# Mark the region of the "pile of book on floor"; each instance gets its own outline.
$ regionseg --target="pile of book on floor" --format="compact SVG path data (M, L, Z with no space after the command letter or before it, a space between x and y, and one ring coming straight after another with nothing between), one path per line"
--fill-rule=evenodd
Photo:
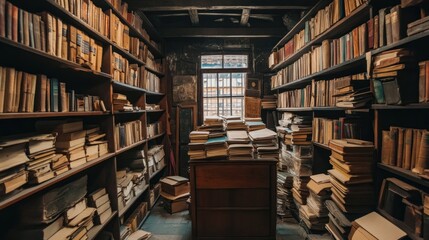
M327 202L327 206L331 215L329 216L333 220L326 226L331 234L338 237L347 236L349 226L346 220L351 221L373 210L375 203L375 198L373 182L374 145L370 142L354 139L344 139L340 140L331 140L329 144L331 151L330 162L334 168L329 171L332 186L331 191L332 202ZM341 211L337 212L338 208Z
M429 169L429 132L424 129L415 129L392 126L391 125L390 130L382 131L382 147L381 162L385 164L402 168L424 176L428 176L426 169Z
M273 131L265 128L265 129L258 130L250 132L249 131L249 136L252 141L253 146L257 154L257 158L260 159L278 159L279 155L278 150L278 145L277 136L276 132Z
M268 96L269 95L265 96L261 99L261 105L262 109L276 109L277 105L277 96L274 95Z
M120 228L120 232L121 240L125 239L142 240L148 239L150 238L152 234L143 230L140 229L140 226L143 221L147 215L148 213L148 204L147 202L143 202L139 204L139 205L131 214L128 218Z
M113 111L126 112L134 111L135 110L139 110L138 108L134 108L132 104L128 100L126 95L118 93L113 93Z
M288 218L292 217L290 209L292 208L292 205L294 205L293 201L292 187L293 189L293 175L287 172L282 171L278 171L277 174L277 215L281 218Z
M225 131L234 130L247 130L247 126L246 126L244 121L238 116L225 116L224 118L223 116L224 122L224 129Z
M180 176L169 176L160 180L161 186L161 195L164 199L164 206L165 210L171 214L182 211L187 210L188 206L187 201L190 195L190 188L188 179Z
M411 103L417 103L419 100L419 69L418 64L414 57L413 53L407 49L393 49L395 50L386 51L376 55L373 59L373 64L372 78L375 98L378 104L384 104L397 105Z
M253 146L250 142L250 139L247 132L242 130L230 130L226 132L228 133L227 134L228 152L230 161L231 160L244 160L253 159Z
M370 92L369 80L366 79L364 74L358 74L356 75L348 76L346 77L338 78L334 81L336 93L333 97L336 97L336 106L344 108L361 108L369 105L372 100L373 96L371 90Z
M266 127L265 123L263 123L261 118L245 118L245 123L247 127L247 131L249 132L257 130L260 130L266 128Z
M306 225L308 229L313 230L322 231L325 229L325 225L329 222L328 214L328 210L325 205L325 201L329 199L331 194L331 185L329 175L323 174L318 174L316 175L312 175L309 182L307 186L309 190L309 196L307 199L307 204L302 206L300 209L300 217Z

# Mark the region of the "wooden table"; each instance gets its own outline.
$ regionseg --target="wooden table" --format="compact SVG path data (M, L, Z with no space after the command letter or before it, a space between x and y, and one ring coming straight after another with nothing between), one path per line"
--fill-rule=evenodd
M229 160L195 160L190 162L191 202L192 229L193 239L275 239L276 233L276 160L241 160L237 161Z

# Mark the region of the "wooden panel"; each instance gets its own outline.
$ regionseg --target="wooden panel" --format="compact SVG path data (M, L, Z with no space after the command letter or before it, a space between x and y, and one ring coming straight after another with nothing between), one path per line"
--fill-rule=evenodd
M261 165L260 166L254 165L238 165L219 166L213 165L209 165L199 166L196 170L196 189L217 189L240 188L269 188L269 183L270 177L269 166ZM245 169L245 171L241 171L240 169Z
M260 237L269 236L270 232L269 230L270 222L270 211L265 211L237 210L233 211L227 210L197 210L198 232L198 238L210 236L211 237L224 237L227 239L234 237L245 236Z
M266 207L270 205L270 199L271 195L269 189L221 189L217 190L213 189L208 190L202 189L197 192L196 197L196 203L198 207Z

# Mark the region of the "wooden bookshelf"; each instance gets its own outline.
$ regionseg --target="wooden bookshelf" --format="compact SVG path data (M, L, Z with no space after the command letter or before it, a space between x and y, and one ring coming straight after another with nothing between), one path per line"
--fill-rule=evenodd
M291 55L284 61L276 65L272 69L273 71L277 71L294 62L298 59L304 54L311 50L312 46L320 45L325 39L331 39L340 37L348 32L352 29L360 24L364 23L369 17L370 10L370 6L368 3L364 3L356 9L348 16L341 19L334 24L328 29L303 46L303 47ZM298 32L304 28L299 28ZM294 36L292 34L291 38Z
M0 115L0 119L14 119L33 118L45 118L66 117L82 117L103 116L109 116L110 112L93 111L91 112L43 112L21 113L1 113Z

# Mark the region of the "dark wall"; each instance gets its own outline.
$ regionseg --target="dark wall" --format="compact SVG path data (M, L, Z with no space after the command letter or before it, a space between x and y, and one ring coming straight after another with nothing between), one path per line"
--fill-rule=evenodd
M203 53L211 53L243 50L249 53L250 59L250 66L252 70L252 74L262 74L268 71L268 58L272 48L279 39L257 39L241 38L237 39L225 38L196 38L188 39L180 38L178 39L167 39L165 43L166 63L168 70L166 71L168 80L170 82L168 92L170 104L172 106L171 123L173 149L178 152L175 154L179 172L183 176L187 176L187 141L176 145L176 109L177 103L172 102L172 96L173 76L178 75L198 75L199 56ZM190 134L186 130L180 134ZM198 104L194 103L198 108ZM182 126L184 120L182 120Z

